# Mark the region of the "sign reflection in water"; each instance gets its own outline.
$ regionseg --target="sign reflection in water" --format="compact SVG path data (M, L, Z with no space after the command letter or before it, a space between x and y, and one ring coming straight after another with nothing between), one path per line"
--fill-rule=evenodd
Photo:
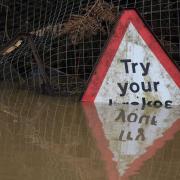
M142 165L144 161L150 158L155 154L157 150L163 147L166 141L172 139L175 133L180 130L180 115L179 106L175 106L171 109L161 108L145 108L143 111L141 107L135 106L110 106L102 104L98 104L83 103L83 107L87 118L88 119L88 123L97 142L97 145L102 154L102 158L106 163L106 169L109 175L109 179L113 180L122 179L128 179L131 175L136 174Z

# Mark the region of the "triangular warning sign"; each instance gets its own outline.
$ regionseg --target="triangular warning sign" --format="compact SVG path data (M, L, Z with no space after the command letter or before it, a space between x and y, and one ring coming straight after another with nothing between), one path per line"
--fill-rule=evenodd
M109 103L117 103L138 105L139 104L147 104L151 106L161 107L162 106L170 107L172 105L176 105L180 104L180 73L178 69L174 64L152 33L145 24L135 9L125 9L122 13L110 39L92 75L87 88L82 98L82 101Z
M167 109L163 107L158 109L156 108L148 108L144 110L141 109L141 106L110 106L103 104L82 103L83 108L88 122L88 124L96 141L96 144L99 149L101 153L101 158L105 161L108 178L110 180L128 179L131 176L137 173L142 166L145 161L149 159L155 155L157 151L165 145L166 141L171 140L176 132L180 130L180 118L179 106L175 106L171 109Z

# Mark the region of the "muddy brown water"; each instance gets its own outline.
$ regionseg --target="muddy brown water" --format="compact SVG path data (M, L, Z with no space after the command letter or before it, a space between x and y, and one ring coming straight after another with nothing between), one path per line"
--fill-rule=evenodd
M82 104L75 98L50 97L36 94L28 91L7 87L5 88L1 87L0 100L0 180L121 180L145 180L180 180L180 131L180 107L174 107L171 109L146 109L142 111L140 107L95 105L87 103Z

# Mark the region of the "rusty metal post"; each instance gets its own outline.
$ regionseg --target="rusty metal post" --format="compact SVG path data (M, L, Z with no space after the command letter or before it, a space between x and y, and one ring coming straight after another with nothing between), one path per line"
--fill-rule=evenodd
M40 69L41 74L40 74L42 78L44 83L48 85L49 85L49 79L46 74L44 65L43 64L40 57L38 52L33 41L31 37L31 35L28 36L28 41L32 50L33 55L35 60L37 64L39 69Z
M27 38L34 57L35 61L37 64L40 71L40 76L43 82L43 84L41 84L41 87L44 92L50 94L52 94L52 90L50 84L48 76L47 76L45 71L45 67L41 59L36 47L30 34L28 33L21 33L19 34L14 38L8 42L6 46L0 49L0 54L5 55L7 50L13 46L14 46L15 43L19 40ZM12 52L14 50L13 48Z

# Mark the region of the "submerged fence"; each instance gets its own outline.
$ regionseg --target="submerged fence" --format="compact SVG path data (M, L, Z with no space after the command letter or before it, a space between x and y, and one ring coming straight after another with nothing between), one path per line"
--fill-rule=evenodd
M180 66L180 1L168 0L105 0L77 0L28 0L24 1L20 0L0 0L0 40L1 44L0 55L0 79L14 86L24 87L37 90L42 93L65 95L77 95L82 93L86 85L94 66L98 59L116 21L116 19L123 8L135 8L138 10L159 40L177 65Z

